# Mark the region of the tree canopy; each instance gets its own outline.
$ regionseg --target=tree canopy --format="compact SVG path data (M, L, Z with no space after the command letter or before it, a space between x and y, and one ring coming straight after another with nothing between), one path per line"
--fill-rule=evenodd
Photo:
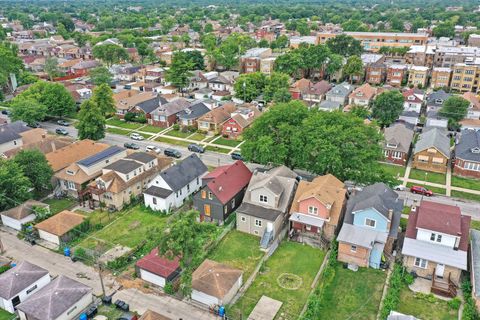
M84 139L99 140L105 137L105 129L106 121L101 108L92 100L94 99L90 99L83 102L80 108L80 111L78 116L79 122L77 126L79 139L83 140Z
M105 82L95 88L93 93L92 100L98 107L101 111L102 115L106 116L106 115L114 113L116 110L115 106L115 102L113 98L113 92L109 86Z
M93 47L93 53L94 57L103 61L108 67L119 62L128 60L129 56L126 49L114 44L105 44L99 45Z
M15 157L13 161L22 169L24 176L28 178L32 186L38 191L49 189L52 187L51 180L53 175L53 171L44 154L38 150L34 149L35 150L23 150L18 153Z
M166 73L166 80L176 87L182 90L187 87L190 81L190 77L193 75L191 71L194 70L194 64L186 52L179 51L174 53L171 65L170 66Z
M354 55L360 55L363 51L360 41L357 40L352 37L347 35L342 34L336 36L333 38L327 40L326 43L327 47L333 52L342 56L347 57Z
M469 101L459 96L450 96L444 103L442 107L439 111L439 115L448 119L448 125L450 129L454 130L460 128L459 121L464 119L467 114L468 109L470 104Z
M391 90L382 93L378 95L375 99L373 103L372 112L372 116L379 121L380 126L388 126L398 119L401 114L403 110L404 98L401 92L397 90Z
M113 77L109 70L106 67L100 66L99 67L93 68L89 73L90 78L93 84L97 85L104 84L110 84L112 81Z
M30 125L32 125L36 123L44 120L46 116L48 111L47 107L31 97L18 96L13 99L10 106L12 114L11 116L13 120L20 120L25 122Z
M267 102L274 100L276 92L288 90L289 86L289 78L286 74L275 72L268 76L260 72L254 72L256 73L241 74L236 80L234 85L235 97L243 100L249 102L256 99L263 94L263 99Z
M15 162L11 160L7 160L0 158L0 212L19 205L30 198L30 193L31 183L27 177L24 174L21 167Z

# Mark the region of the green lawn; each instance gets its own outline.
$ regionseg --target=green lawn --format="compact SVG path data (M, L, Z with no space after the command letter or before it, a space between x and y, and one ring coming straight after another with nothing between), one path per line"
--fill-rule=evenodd
M218 147L210 145L205 148L207 151L211 151L221 153L228 154L231 150L229 149Z
M2 309L0 309L0 320L9 320L16 319L16 318L13 314L9 313L6 311Z
M224 263L233 267L240 269L244 271L243 280L246 281L255 268L258 262L263 257L263 252L259 250L259 239L258 237L235 230L233 230L226 236L209 256L208 258L218 262Z
M451 183L452 187L453 186L474 190L480 190L480 180L476 179L464 178L465 177L452 176Z
M457 311L449 308L446 301L440 299L430 298L428 300L423 297L426 295L418 295L413 292L405 285L400 292L400 301L396 311L409 315L412 315L423 320L453 320L458 319Z
M204 142L210 142L219 137L220 136L216 135L214 136L213 136L205 140Z
M360 268L356 273L343 267L339 262L336 267L336 273L332 283L326 287L322 297L319 302L322 319L342 319L375 320L379 307L383 288L386 278L386 272L379 270L368 268Z
M66 198L62 199L47 199L43 201L42 201L50 206L50 211L54 214L55 214L64 210L69 209L78 203L78 202L73 199L69 198Z
M454 197L459 198L476 201L480 202L480 195L473 194L459 191L453 190L451 192L451 196Z
M112 117L106 121L107 125L115 126L127 129L131 129L132 130L137 129L145 125L145 124L136 123L130 122L126 122L115 117Z
M146 126L145 126L138 130L145 132L156 133L162 132L161 131L165 130L165 128L159 127L148 125Z
M181 146L186 147L191 144L190 143L190 142L179 140L169 138L161 136L161 137L156 138L155 141L166 143L174 145L178 145Z
M285 314L281 318L285 320L296 320L299 316L302 309L308 298L313 280L319 269L325 255L324 251L297 243L284 241L273 255L266 261L264 266L250 287L238 301L235 305L229 306L228 311L231 317L236 319L240 319L240 313L246 319L251 312L262 295L284 302L277 315L278 320L281 313ZM289 279L301 280L295 283L293 288L285 288L280 286L279 281L285 285Z
M480 221L475 220L471 220L470 228L472 229L479 230L480 232Z
M395 178L399 177L401 178L404 176L406 168L403 166L394 165L382 163L381 162L380 166L386 173L391 175Z
M181 138L185 138L192 134L191 132L186 132L186 133L179 130L171 130L167 132L166 131L165 135L170 136Z
M442 188L435 187L429 186L428 185L424 186L423 184L418 184L409 182L408 184L407 182L407 188L409 188L415 185L419 185L424 187L429 190L430 190L435 194L445 195L446 193L446 189Z
M206 135L205 134L199 133L198 132L193 134L189 136L188 135L188 139L197 141L201 141L206 138Z
M423 181L426 179L427 182L435 183L440 184L445 184L446 180L446 175L441 173L429 172L421 170L415 169L411 169L409 179L413 179ZM424 174L427 173L427 176Z
M110 128L106 128L106 132L108 133L122 135L129 135L131 131L123 129L108 127Z
M139 206L137 206L124 211L112 214L114 222L100 230L93 233L88 237L79 243L78 246L84 248L93 249L98 246L106 249L110 249L113 243L132 248L141 243L144 239L148 229L152 227L156 227L162 230L166 225L168 216L152 213L144 210Z
M221 137L214 141L215 144L227 146L231 147L235 147L241 143L241 141L232 140Z

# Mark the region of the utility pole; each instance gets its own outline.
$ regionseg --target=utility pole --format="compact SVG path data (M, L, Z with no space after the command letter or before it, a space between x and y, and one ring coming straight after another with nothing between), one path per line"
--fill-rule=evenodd
M103 280L102 271L102 267L101 263L98 263L99 272L99 276L102 289L103 295L105 298L106 294Z
M3 254L5 251L5 249L2 242L1 237L0 240L0 254Z

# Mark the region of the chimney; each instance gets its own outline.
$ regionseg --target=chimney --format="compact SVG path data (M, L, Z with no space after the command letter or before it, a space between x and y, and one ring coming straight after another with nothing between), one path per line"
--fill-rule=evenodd
M388 218L391 222L392 221L393 215L393 209L389 209L388 212Z

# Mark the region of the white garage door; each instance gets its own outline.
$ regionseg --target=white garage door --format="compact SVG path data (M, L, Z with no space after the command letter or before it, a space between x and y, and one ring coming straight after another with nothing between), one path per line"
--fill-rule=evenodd
M148 271L141 269L140 270L140 278L146 281L154 284L163 288L165 285L165 278L162 277L154 274Z
M60 241L59 237L53 234L49 233L45 231L39 230L39 237L44 240L54 243L58 245L60 245Z
M219 300L217 298L204 293L196 290L192 290L191 297L191 299L206 305L209 306L211 306L219 304Z

